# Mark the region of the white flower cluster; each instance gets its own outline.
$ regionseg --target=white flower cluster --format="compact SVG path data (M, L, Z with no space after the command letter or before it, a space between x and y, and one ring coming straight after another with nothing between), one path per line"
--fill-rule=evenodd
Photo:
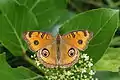
M44 77L48 80L99 80L96 78L94 78L95 72L93 69L93 63L91 62L93 62L91 58L86 54L82 54L79 59L78 63L77 63L73 66L69 68L46 68L42 65L41 65L35 56L34 54L34 57L36 61L35 60L37 67L38 65L40 69L43 70L43 73L44 71L46 76Z

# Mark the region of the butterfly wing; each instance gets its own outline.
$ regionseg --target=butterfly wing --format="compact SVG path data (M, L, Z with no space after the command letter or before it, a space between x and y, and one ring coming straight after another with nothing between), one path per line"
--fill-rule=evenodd
M68 44L62 40L61 39L60 46L60 52L59 56L60 56L59 62L59 66L62 68L66 68L71 66L75 64L78 60L79 57L79 53L78 49L73 46L72 46Z
M28 43L30 49L35 52L44 47L48 45L53 43L54 41L54 39L52 35L48 33L44 32L30 31L29 32L25 32L23 36L25 41Z
M74 31L69 33L62 36L62 39L68 44L77 48L82 51L84 51L87 47L88 41L92 38L93 34L92 32L89 32L86 30L82 31Z
M46 46L47 47L45 47L41 49L37 52L37 57L40 62L46 67L48 68L52 68L57 67L57 47L55 42L51 44Z
M78 61L79 57L80 53L79 55L79 50L84 51L86 49L88 42L92 37L92 33L87 31L87 30L83 31L74 31L69 33L62 36L60 36L60 48L59 46L60 50L60 54L59 65L61 67L69 67L73 65Z
M56 47L56 42L54 38L51 34L44 32L31 31L29 32L25 32L23 38L24 36L25 41L28 43L29 47L32 51L37 52L37 58L40 62L41 63L45 66L50 68L57 67L57 61L56 52L57 54Z

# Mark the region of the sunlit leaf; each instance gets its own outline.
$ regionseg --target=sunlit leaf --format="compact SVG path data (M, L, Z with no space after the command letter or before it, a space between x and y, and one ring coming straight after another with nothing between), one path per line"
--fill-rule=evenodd
M92 57L94 62L98 61L102 56L108 47L110 43L111 39L113 36L115 32L117 27L118 27L119 17L119 12L120 11L111 9L107 9L101 8L103 9L97 9L89 11L82 13L79 14L74 17L73 17L69 20L66 21L61 27L60 31L62 34L70 31L79 30L86 30L90 31L94 33L93 39L91 40L88 48L85 52L86 53Z

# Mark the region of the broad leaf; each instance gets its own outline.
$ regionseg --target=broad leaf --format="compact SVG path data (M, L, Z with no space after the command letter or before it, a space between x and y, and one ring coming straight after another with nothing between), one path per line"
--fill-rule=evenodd
M22 35L24 31L31 30L40 29L40 27L38 27L38 24L36 20L34 19L36 19L32 13L27 10L24 6L20 6L14 3L10 3L9 5L4 7L4 11L3 9L2 12L0 15L0 37L1 35L0 39L1 43L12 53L15 55L22 55L23 52L25 52L25 48L24 48L23 44L22 40L23 41Z
M64 33L75 30L88 30L94 33L93 39L91 40L88 48L84 53L86 53L91 57L92 57L94 62L95 62L101 58L101 57L104 53L108 47L112 37L113 37L113 36L115 32L117 27L118 27L119 17L119 12L120 11L111 9L107 9L101 8L103 9L97 9L89 11L82 13L79 14L67 21L61 26L60 33Z
M52 26L53 28L54 23L55 25L58 20L59 22L60 17L64 15L66 14L64 13L69 13L65 10L66 6L66 0L58 0L60 1L54 0L17 0L16 3L23 4L31 11L36 15L36 18L39 24L39 26L40 26L44 27L41 29L46 30L44 29L49 27L48 31L50 29L51 29Z
M37 78L42 79L43 79L42 76L38 75L35 73L31 71L26 68L22 67L15 68L11 68L11 66L9 66L5 59L5 55L4 54L0 54L0 79L5 80L9 80L7 79L12 80L22 80L20 79L24 80L22 79L28 79L29 80L33 78L34 79L37 75Z
M102 58L95 64L94 68L97 70L103 70L114 71L114 72L119 70L120 66L120 48L108 48L108 49Z
M106 71L97 71L96 74L96 78L97 76L98 80L120 80L120 72L116 72Z
M36 8L35 12L41 12L45 11L45 10L50 8L51 7L55 7L61 9L66 8L66 0L58 0L60 1L56 0L15 0L16 3L24 5L30 9L32 10L32 9Z

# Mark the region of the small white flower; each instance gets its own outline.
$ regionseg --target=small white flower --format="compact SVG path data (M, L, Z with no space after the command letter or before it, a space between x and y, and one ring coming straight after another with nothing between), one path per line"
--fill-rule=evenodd
M79 75L77 75L77 78L79 78Z
M85 61L89 60L89 56L85 56Z
M85 61L89 60L89 56L86 55L88 54L83 54L81 57L81 58L85 58Z
M84 78L87 78L86 74L85 76L84 74Z
M85 58L86 55L87 57L87 54L83 54L82 53L81 58Z
M92 61L92 58L89 60Z
M81 79L83 76L83 74L81 74Z
M37 60L37 58L33 58L36 60Z
M86 72L86 68L84 68L80 70L82 71L80 72L85 73Z
M93 80L94 80L94 78L90 79Z
M56 80L57 78L57 76L51 76L53 77L51 78Z
M35 62L38 67L40 64L40 62L36 60Z
M87 66L87 64L85 63L82 65Z
M96 73L92 70L90 70L89 74L92 75L94 75Z
M88 64L89 67L93 66L93 65L90 61Z
M34 54L33 56L35 59L36 55L36 54Z
M90 79L93 80L100 80L97 78L93 79L95 78Z
M78 63L81 64L84 62L81 60L80 59Z
M65 75L61 75L60 78L60 79L64 79Z
M31 54L31 58L34 58L33 54L32 56Z
M72 76L71 79L74 79L74 76Z
M68 70L65 74L69 76L70 74L71 76L71 72L69 71Z
M49 70L50 69L46 69L47 73Z
M94 76L89 76L90 79L94 78L92 77Z

